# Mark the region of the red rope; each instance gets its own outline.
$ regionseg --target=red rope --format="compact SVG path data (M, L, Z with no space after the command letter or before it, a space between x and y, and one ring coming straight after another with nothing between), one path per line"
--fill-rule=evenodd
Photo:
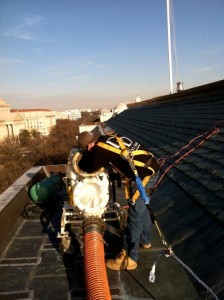
M166 158L161 158L157 161L161 167L169 157L170 158L177 156L181 151L189 146L195 140L206 135L206 137L194 147L192 148L187 152L170 165L164 172L157 182L155 186L155 189L161 181L162 179L165 175L176 163L180 162L183 158L187 156L197 148L201 146L206 140L210 138L215 134L219 133L220 132L220 128L216 128L215 126L215 128L209 135L208 133L210 132L207 132L201 135L197 136L191 140L188 144L183 147L177 152L173 155Z

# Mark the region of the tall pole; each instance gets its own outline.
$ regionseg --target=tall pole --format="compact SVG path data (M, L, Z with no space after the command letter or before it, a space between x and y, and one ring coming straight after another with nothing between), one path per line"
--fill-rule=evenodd
M173 91L173 84L172 67L172 59L171 42L171 38L170 21L170 0L167 0L167 26L168 42L168 50L169 66L169 71L170 87L170 92L172 95Z

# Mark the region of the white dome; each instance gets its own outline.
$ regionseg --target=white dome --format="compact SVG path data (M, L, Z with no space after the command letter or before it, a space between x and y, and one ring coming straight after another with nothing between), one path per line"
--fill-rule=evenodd
M137 95L136 99L135 103L136 101L136 103L141 102L141 98Z
M116 107L115 105L115 110L123 110L127 109L127 104L125 103L122 103L118 104Z

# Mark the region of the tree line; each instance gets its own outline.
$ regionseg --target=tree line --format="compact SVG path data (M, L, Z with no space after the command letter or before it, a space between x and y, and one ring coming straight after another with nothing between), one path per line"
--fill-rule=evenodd
M35 130L30 132L26 130L21 131L18 137L12 139L6 138L0 142L0 194L12 184L12 183L33 166L37 166L57 164L65 164L67 161L69 153L73 147L77 146L77 137L79 133L79 126L83 123L98 121L98 112L93 113L95 114L83 113L81 118L77 120L61 119L57 121L56 125L52 127L48 136L43 136Z

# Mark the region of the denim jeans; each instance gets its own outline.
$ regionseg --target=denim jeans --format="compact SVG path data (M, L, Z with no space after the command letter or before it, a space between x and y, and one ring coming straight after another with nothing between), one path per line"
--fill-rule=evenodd
M123 248L126 250L128 257L137 262L138 260L138 254L139 244L150 244L151 240L150 232L152 223L150 215L144 201L139 197L133 206L131 203L129 206L127 224L124 235L124 243ZM153 188L159 176L159 171L153 176L151 177L149 181L144 188Z
M143 200L142 199L138 199L135 203L134 205L130 204L129 205L128 217L127 222L127 226L125 231L124 240L124 249L126 250L128 257L137 262L138 258L138 253L139 243L145 244L149 244L151 239L150 236L151 222L151 218L148 210Z

